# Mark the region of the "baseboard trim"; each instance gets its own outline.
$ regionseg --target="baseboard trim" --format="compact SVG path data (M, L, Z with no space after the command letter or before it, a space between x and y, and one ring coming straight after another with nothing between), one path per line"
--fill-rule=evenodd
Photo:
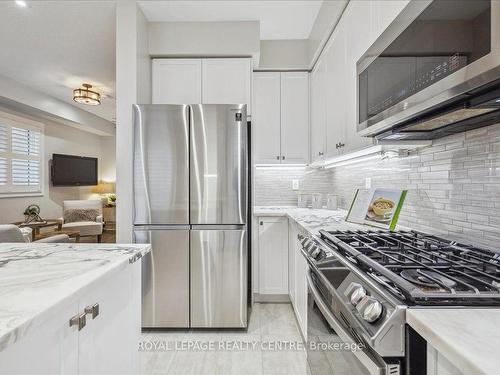
M264 294L254 293L253 296L253 302L258 303L290 303L290 299L288 294Z

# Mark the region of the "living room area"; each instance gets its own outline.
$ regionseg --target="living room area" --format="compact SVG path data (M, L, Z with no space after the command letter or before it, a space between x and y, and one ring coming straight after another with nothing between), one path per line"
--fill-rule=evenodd
M93 242L116 243L116 198L115 190L116 172L115 101L115 4L108 2L95 2L83 4L52 1L50 8L38 2L11 2L0 3L0 43L3 55L10 58L0 60L0 182L0 242Z

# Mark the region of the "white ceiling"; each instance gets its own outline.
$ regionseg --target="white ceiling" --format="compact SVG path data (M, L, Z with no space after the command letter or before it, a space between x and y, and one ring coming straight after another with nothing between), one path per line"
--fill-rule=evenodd
M22 83L109 120L115 117L115 3L111 1L28 1L29 7L20 9L13 1L0 1L0 44L1 48L0 73ZM110 97L104 99L100 106L93 107L78 104L72 101L72 90L84 82L92 84L100 92Z
M260 21L260 40L285 39L307 39L310 33L323 0L253 0L235 0L231 1L225 0L199 0L195 1L189 0L158 0L156 1L138 1L147 19L152 22L196 22L239 21Z

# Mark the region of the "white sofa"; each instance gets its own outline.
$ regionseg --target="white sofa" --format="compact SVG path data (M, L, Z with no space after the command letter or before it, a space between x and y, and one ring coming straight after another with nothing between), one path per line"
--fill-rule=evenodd
M0 225L0 243L19 243L28 242L22 232L20 228L15 225L11 224L6 224L4 225ZM65 243L70 242L69 237L65 234L60 234L38 240L33 242L40 243Z
M69 209L97 209L101 213L97 216L96 221L86 221L66 223L64 222L64 218L62 218L62 230L74 230L80 232L80 237L89 236L96 236L98 242L101 242L103 229L102 202L101 200L68 200L63 202L63 210L65 211Z

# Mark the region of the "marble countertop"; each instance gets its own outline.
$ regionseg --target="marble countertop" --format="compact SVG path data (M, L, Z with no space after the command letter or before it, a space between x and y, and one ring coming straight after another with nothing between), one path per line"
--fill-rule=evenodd
M348 210L333 210L321 209L301 208L290 206L254 206L253 212L254 216L286 216L292 219L311 234L318 235L320 230L343 230L378 229L369 226L351 223L344 221Z
M27 335L47 318L57 313L62 305L81 293L85 293L87 287L104 275L108 276L111 272L117 272L152 250L150 245L87 244L61 243L57 244L41 243L17 243L15 244L0 244L0 351Z
M499 373L498 358L498 349L500 345L500 310L496 309L478 308L460 308L455 309L408 309L406 315L408 324L414 328L424 339L464 374L487 375L495 375Z

